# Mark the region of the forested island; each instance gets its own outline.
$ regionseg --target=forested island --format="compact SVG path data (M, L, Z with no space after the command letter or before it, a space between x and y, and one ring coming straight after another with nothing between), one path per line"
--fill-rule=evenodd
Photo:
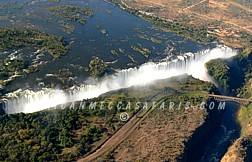
M5 50L14 48L25 47L32 47L39 48L44 47L50 55L51 55L55 58L59 58L61 56L66 54L68 50L68 47L66 46L66 42L63 37L48 34L36 31L31 30L27 30L23 31L23 30L14 29L0 28L0 37L1 41L0 50Z
M93 12L92 10L86 7L81 8L73 6L67 5L61 5L57 6L51 7L48 9L52 15L65 19L65 20L74 21L84 25L86 22L86 18L91 17L92 17L94 13Z
M251 6L251 2L243 0L227 1L181 1L181 3L173 3L163 0L157 2L141 0L137 1L121 0L88 1L84 3L74 2L69 3L64 0L49 0L45 1L13 2L0 6L3 11L3 23L0 23L0 96L2 101L0 105L0 161L75 161L84 158L107 161L136 161L140 160L153 161L196 161L202 158L207 150L213 136L223 129L223 115L227 112L218 108L217 103L211 111L209 104L216 101L207 94L220 94L233 97L252 99L252 67ZM219 44L230 46L238 51L237 55L228 59L217 59L211 60L204 65L216 85L196 79L191 76L183 75L167 79L153 81L142 86L137 86L111 91L94 98L71 102L37 112L27 113L6 114L2 109L9 99L5 95L9 93L17 104L23 104L18 99L18 92L12 93L12 88L16 90L21 86L31 91L23 96L32 100L44 95L43 90L53 88L62 89L61 94L65 90L73 93L81 89L90 89L111 74L111 78L118 77L117 70L128 71L135 69L140 69L141 65L150 62L154 64L164 60L168 61L187 52L196 53L201 50L214 47ZM238 126L235 129L236 137L227 139L224 147L220 147L218 158L223 161L251 161L252 131L252 103L238 105L237 115L234 120ZM103 148L104 144L122 129L121 138L114 141L111 147ZM106 84L105 89L112 89L121 85L117 83ZM126 112L130 118L125 121L121 120L121 115ZM117 80L128 83L124 79L131 73L125 73L124 77ZM154 73L146 73L141 79L147 79ZM34 89L43 91L35 97L29 94L36 94ZM123 128L130 121L134 122L130 128ZM139 111L147 102L148 106L143 111ZM101 154L97 159L94 155L96 151ZM168 109L161 107L164 101ZM175 109L171 108L171 102L175 103ZM122 108L118 109L118 102L121 102ZM224 15L224 20L216 15ZM91 84L87 88L82 84ZM189 45L189 50L182 50ZM132 78L131 83L138 82ZM26 48L30 50L17 51ZM180 64L187 63L185 59ZM15 77L20 79L15 83ZM99 109L105 102L104 108ZM203 102L205 107L201 109ZM26 54L27 58L21 57Z

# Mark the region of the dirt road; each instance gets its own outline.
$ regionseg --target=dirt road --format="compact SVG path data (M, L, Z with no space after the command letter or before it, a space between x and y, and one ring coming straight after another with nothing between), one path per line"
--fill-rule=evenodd
M99 158L102 158L102 156L112 150L119 144L129 136L138 126L148 115L153 109L149 107L148 109L144 109L143 107L124 125L113 135L99 147L92 153L86 157L78 160L78 162L86 162L93 161ZM157 94L149 99L148 103L152 102L153 100L162 94L164 94L161 92ZM141 116L141 118L138 117Z

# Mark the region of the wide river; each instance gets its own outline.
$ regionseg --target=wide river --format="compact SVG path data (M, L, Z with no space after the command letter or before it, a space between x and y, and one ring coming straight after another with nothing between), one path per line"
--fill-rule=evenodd
M215 44L207 45L201 45L196 42L177 36L172 33L162 31L157 29L150 23L145 21L138 17L123 10L116 5L99 0L77 0L73 1L65 0L55 3L45 0L0 0L0 27L22 28L21 29L27 28L57 35L64 36L70 46L70 50L66 55L59 59L53 59L50 55L38 56L35 49L29 47L4 51L0 51L0 59L8 57L16 57L24 59L33 64L39 65L39 71L31 74L22 76L16 79L9 85L5 87L6 93L11 93L19 89L21 92L19 96L6 101L7 113L27 112L27 113L41 110L71 101L98 96L100 94L108 91L127 87L145 82L149 82L155 79L162 79L186 73L204 79L208 78L204 69L204 64L211 59L218 58L229 58L237 53L229 48L214 48ZM237 124L224 120L229 119L234 123L235 119L231 117L234 113L225 113L222 123L222 128L212 140L213 145L209 144L205 151L210 155L204 155L201 160L211 159L214 157L218 160L222 157L228 147L230 139L235 139L236 135L233 130L238 130L238 127L232 128ZM76 22L67 21L52 15L48 12L48 8L53 6L65 4L81 7L86 6L94 11L94 16L87 19L87 23L83 25ZM95 55L107 62L111 62L110 67L114 69L126 69L117 72L115 76L102 80L95 85L83 86L84 81L90 80L89 75L84 69L88 66L89 62ZM60 25L62 21L66 22L74 26L75 30L70 34L65 33ZM140 48L146 48L152 52L147 58L140 53L132 49L133 46ZM190 54L170 63L165 62L164 59L169 59L186 54ZM73 86L77 87L69 94L60 89L64 87L66 89ZM111 54L112 49L117 51L118 55ZM106 30L107 34L101 32L102 28ZM220 148L224 150L224 152L220 152ZM143 64L147 62L153 62L151 63ZM45 90L40 88L48 88Z
M165 58L169 58L189 52L193 53L215 46L213 45L200 45L195 42L175 35L171 33L158 30L150 23L145 21L138 17L123 10L116 5L99 0L81 0L69 1L65 0L55 3L45 0L0 0L0 26L5 27L28 28L34 29L53 34L64 36L70 45L69 53L60 59L53 59L48 55L38 57L34 54L36 50L29 48L16 49L8 51L0 51L0 58L11 57L20 57L36 64L40 64L40 70L35 73L23 76L18 78L6 87L6 92L11 92L21 88L34 90L46 87L57 87L79 85L89 76L85 69L93 56L97 56L107 62L113 62L110 66L114 69L126 69L130 67L135 67L149 61L157 61ZM87 19L87 23L83 25L76 22L67 21L53 16L48 12L48 8L54 6L63 4L72 5L80 7L86 6L94 11L94 16ZM66 34L60 25L61 20L74 25L75 29L71 34ZM148 48L151 52L148 58L144 57L141 53L133 50L131 46L138 47ZM60 82L60 78L71 78L71 81L67 82L63 86ZM141 38L142 35L148 38L153 38L161 42L155 42ZM112 55L111 50L117 51L119 55ZM106 30L107 34L101 32L102 28ZM122 49L126 52L122 53L118 49ZM136 62L132 62L131 56Z

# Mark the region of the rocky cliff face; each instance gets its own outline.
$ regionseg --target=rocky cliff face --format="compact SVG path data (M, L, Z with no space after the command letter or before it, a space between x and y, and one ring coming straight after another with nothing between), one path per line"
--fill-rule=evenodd
M208 114L205 119L201 126L198 127L194 132L191 137L188 141L185 146L185 152L183 157L183 161L198 161L199 159L202 155L204 151L206 146L209 141L221 126L221 114L223 113L216 108L208 112Z
M237 140L235 142L228 150L228 151L224 156L221 161L222 162L251 162L252 160L252 134L243 136Z
M221 162L251 162L252 160L252 104L249 104L251 105L241 107L241 108L238 115L238 120L242 128L242 133L240 138L236 140L233 144L228 150L227 152L222 159Z
M161 111L157 109L152 112L127 139L120 144L112 153L114 157L117 161L135 161L139 160L150 161L195 161L199 160L203 153L208 141L212 136L216 132L220 126L221 113L217 109L209 111L197 109L192 110L182 111L175 110L171 112L167 111Z

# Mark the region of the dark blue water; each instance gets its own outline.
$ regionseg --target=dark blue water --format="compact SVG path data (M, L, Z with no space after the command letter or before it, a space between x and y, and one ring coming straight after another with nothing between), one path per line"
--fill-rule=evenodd
M230 146L232 145L232 141L236 140L240 135L241 128L239 124L236 119L238 118L236 116L239 109L239 104L235 102L230 102L230 101L226 103L225 109L221 122L221 127L211 139L210 139L202 157L199 162L206 162L204 161L213 162L220 162L222 158L225 154Z
M45 0L43 1L21 0L17 1L13 0L0 0L1 9L0 11L1 17L0 26L22 28L30 28L53 34L64 36L69 44L71 39L74 39L70 46L68 54L60 59L55 60L50 56L40 58L43 63L40 67L40 71L23 77L17 78L11 85L6 87L6 91L10 92L20 88L37 88L39 82L43 82L47 79L46 74L56 74L58 77L60 69L65 69L68 73L67 77L71 77L75 78L74 84L82 83L89 75L84 69L87 67L90 60L93 56L97 56L108 62L117 61L109 66L115 69L125 69L130 67L134 67L151 60L159 60L171 56L179 55L186 52L195 52L210 47L200 45L195 42L177 36L172 33L162 31L154 28L151 23L145 21L140 18L121 9L113 4L98 0L81 0L71 1L63 0L59 3L52 3ZM74 5L80 7L86 6L94 10L94 16L87 19L87 22L84 26L76 22L65 21L75 26L74 32L68 35L61 30L59 21L63 20L53 16L48 12L47 8L52 6L64 4ZM151 52L150 56L147 58L140 53L133 50L131 46L148 48ZM142 39L137 35L147 35L161 41L161 43L156 43L149 40ZM109 34L102 34L99 29L105 29ZM32 55L32 51L22 51L28 55ZM118 55L111 54L111 50L116 50ZM127 55L133 57L136 62L132 62ZM124 49L125 54L119 52L119 48ZM22 6L21 10L14 7L16 6ZM8 57L8 54L5 54L0 57ZM108 9L112 14L107 13Z

